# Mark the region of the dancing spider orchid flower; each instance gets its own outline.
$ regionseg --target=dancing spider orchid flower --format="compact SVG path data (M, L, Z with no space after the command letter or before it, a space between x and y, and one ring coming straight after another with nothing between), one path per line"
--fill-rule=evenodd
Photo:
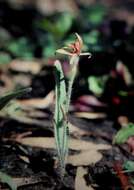
M76 37L76 39L74 43L71 43L64 47L60 49L56 50L56 53L58 53L71 56L71 57L76 55L81 56L87 56L87 54L89 59L91 57L91 53L88 52L82 53L81 54L83 46L83 41L79 34L75 33Z

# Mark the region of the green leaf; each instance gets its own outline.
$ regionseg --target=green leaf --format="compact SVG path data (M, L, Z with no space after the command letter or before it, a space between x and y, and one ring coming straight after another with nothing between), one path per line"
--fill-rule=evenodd
M9 54L1 52L0 55L0 65L5 64L7 64L11 62L11 58Z
M87 33L83 35L83 38L86 44L94 45L98 44L99 36L100 32L99 34L99 31L95 30L92 30L91 32L87 34Z
M91 23L95 25L101 24L103 20L105 15L106 15L107 11L106 7L103 5L99 4L94 6L93 6L89 8L89 12L88 19L90 22Z
M118 92L119 95L123 97L127 97L129 93L126 91L122 91L122 90Z
M12 177L11 177L3 172L0 172L0 181L4 183L7 183L10 187L12 190L17 190L17 186L13 183Z
M31 88L26 88L18 90L17 90L8 94L4 95L5 96L0 97L0 111L5 105L6 107L6 105L9 101L22 95L31 91Z
M120 144L125 143L128 139L130 137L134 135L134 124L133 123L129 123L126 127L123 127L119 130L114 138L113 143Z
M108 80L108 76L106 75L104 76L98 77L94 76L90 76L88 79L89 88L95 95L100 96L101 96L104 91L107 80Z
M61 63L57 60L55 63L55 69L56 83L55 94L56 92L55 109L54 119L55 123L55 137L58 153L60 164L61 168L62 168L61 172L62 176L64 176L65 164L68 153L68 122L67 117L69 109L70 100L71 96L73 82L77 72L77 67L79 59L79 56L75 55L76 56L72 56L69 62L70 62L70 72L68 76L68 80L66 85L66 83L65 78L62 67Z
M65 32L66 34L67 32L71 27L73 19L72 15L68 13L63 13L57 22L56 26L58 31L59 31L60 35L63 36L64 36Z
M33 57L33 52L34 48L33 47L30 43L27 38L23 37L20 38L16 40L13 40L8 43L6 49L11 52L14 56L22 58L26 58L29 59Z
M127 172L131 172L134 171L134 161L126 161L123 166L123 167Z
M54 36L55 39L60 39L64 37L67 32L68 32L72 25L73 19L73 15L72 15L69 13L63 13L59 15L58 18L54 21L50 20L50 19L51 18L47 19L46 18L39 22L37 25L38 26L44 30L48 31L50 33Z
M43 48L43 55L46 59L46 57L50 57L50 58L54 57L55 53L54 55L55 49L56 49L55 44L51 44L47 45L47 46Z
M67 100L66 87L64 75L61 64L59 61L56 61L55 64L55 70L56 82L56 86L55 90L56 94L55 113L54 117L55 123L55 136L58 153L59 158L61 167L64 168L65 168L65 160L67 155L68 149L68 144L67 127L67 121L66 114L67 116L66 109Z

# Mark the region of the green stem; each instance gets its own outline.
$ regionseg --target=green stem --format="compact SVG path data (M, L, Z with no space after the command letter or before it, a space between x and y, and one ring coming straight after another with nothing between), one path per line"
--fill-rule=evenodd
M65 79L62 67L60 62L58 61L55 62L55 66L56 82L56 87L55 91L56 95L55 102L55 113L54 117L55 123L55 137L58 154L60 165L61 170L61 174L62 178L63 178L65 171L65 166L66 160L68 153L68 121L67 117L69 109L70 101L71 97L72 87L77 71L77 67L79 59L79 57L75 55L76 56L72 56L70 60L70 72L68 78L68 80L67 89L66 86Z
M68 78L68 82L67 97L67 104L66 109L68 113L71 97L72 91L72 87L74 82L75 76L76 78L78 64L79 60L79 56L75 55L76 56L72 56L70 60L70 72Z

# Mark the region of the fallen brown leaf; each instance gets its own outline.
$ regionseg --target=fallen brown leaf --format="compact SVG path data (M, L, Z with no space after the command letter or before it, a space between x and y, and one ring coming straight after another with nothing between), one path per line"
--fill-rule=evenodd
M70 139L69 142L69 147L70 149L80 151L80 152L73 155L69 155L67 162L75 166L80 166L84 165L85 166L94 163L98 162L102 157L102 154L97 151L102 150L107 150L111 148L111 146L110 145L102 144L96 144L92 142L80 140L74 139ZM25 138L19 139L14 140L24 145L27 145L32 147L36 147L43 148L52 149L56 148L55 141L55 139L51 137L52 138L46 137L29 137Z
M57 147L55 145L55 139L52 137L26 137L28 138L23 138L16 142L18 142L22 144L34 147L47 148L53 148ZM111 146L106 144L96 144L92 142L82 140L74 139L70 138L72 139L69 139L69 148L73 150L106 150L111 148Z
M88 112L75 112L75 116L79 118L92 119L101 119L106 118L106 114L104 113Z
M53 103L54 99L54 91L51 91L46 97L42 98L36 98L25 100L18 100L18 101L22 107L31 107L39 109L43 109L48 107Z
M104 107L108 106L104 103L98 100L95 96L91 95L81 95L83 96L78 97L76 101L77 102L81 104L84 104L88 106Z
M26 61L20 60L14 60L10 63L9 68L15 71L20 72L29 73L29 72L33 74L38 74L41 70L42 66L40 62L36 61L28 61L24 60Z
M45 119L47 116L48 115L44 112L42 112L38 110L33 109L29 107L28 106L24 108L24 106L22 109L22 105L20 105L19 101L15 100L11 102L9 103L11 104L9 104L2 109L2 111L0 111L0 117L13 119L18 121L19 122L31 125L37 125L43 127L43 128L47 126L48 124L49 123L45 120L41 119L39 118L43 118ZM50 126L50 121L49 124Z
M19 155L18 157L23 161L28 164L30 164L29 158L28 157Z
M24 87L31 86L32 82L32 77L29 75L19 73L18 75L12 76L12 81L14 82L15 86L16 86L20 85Z
M126 84L127 86L128 84L128 86L132 84L133 80L132 82L132 76L126 65L121 62L122 61L117 61L116 69L117 73L121 76Z
M91 164L95 164L96 163L102 159L102 154L95 150L91 150L87 151L89 150L84 151L86 150L82 151L79 153L77 153L73 155L69 155L67 162L73 165L74 166L87 166Z
M72 135L77 137L85 135L89 135L91 133L89 132L84 130L79 128L79 127L76 126L69 122L69 131L71 135L72 133Z
M129 120L127 116L122 116L122 115L118 117L117 120L118 122L122 127L125 126L129 123Z
M60 0L53 0L55 1L51 0L7 0L10 2L11 6L16 7L14 8L19 7L19 8L25 6L33 6L37 8L41 13L46 15L47 14L52 14L56 12L62 12L67 11L71 12L75 14L78 10L77 5L75 2L76 1L70 0L66 1Z
M40 13L47 14L51 14L55 12L59 12L60 10L60 12L64 11L73 12L71 13L76 14L78 11L78 9L75 2L72 0L65 1L61 0L54 0L56 1L50 0L37 0L36 2L37 8L42 12Z
M7 74L0 74L0 79L4 84L4 86L0 86L0 91L1 95L7 92L8 91L10 91L14 89L14 85L13 81L12 81L10 76Z
M87 186L86 182L84 178L84 175L87 174L87 169L86 169L82 167L78 167L77 169L75 181L75 190L94 190L91 186Z

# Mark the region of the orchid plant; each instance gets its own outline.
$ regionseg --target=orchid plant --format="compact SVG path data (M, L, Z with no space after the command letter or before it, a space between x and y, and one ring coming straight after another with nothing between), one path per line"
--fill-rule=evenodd
M83 41L79 34L75 33L76 37L76 39L74 43L71 43L64 47L60 49L56 50L56 53L58 53L70 56L72 57L73 56L89 56L89 58L91 57L91 53L87 52L86 53L82 53L83 43Z
M64 176L65 172L65 166L67 158L68 152L68 137L69 133L68 124L68 115L70 102L72 90L73 83L76 75L77 73L78 64L80 56L85 56L91 57L91 54L87 52L86 53L82 53L83 43L83 41L79 34L75 33L76 37L76 38L75 42L71 43L64 47L55 51L57 53L69 56L69 66L70 68L69 73L67 77L67 81L66 83L64 73L63 71L61 62L58 60L55 61L55 73L56 79L55 98L55 108L54 121L55 137L58 154L59 162L62 176Z

